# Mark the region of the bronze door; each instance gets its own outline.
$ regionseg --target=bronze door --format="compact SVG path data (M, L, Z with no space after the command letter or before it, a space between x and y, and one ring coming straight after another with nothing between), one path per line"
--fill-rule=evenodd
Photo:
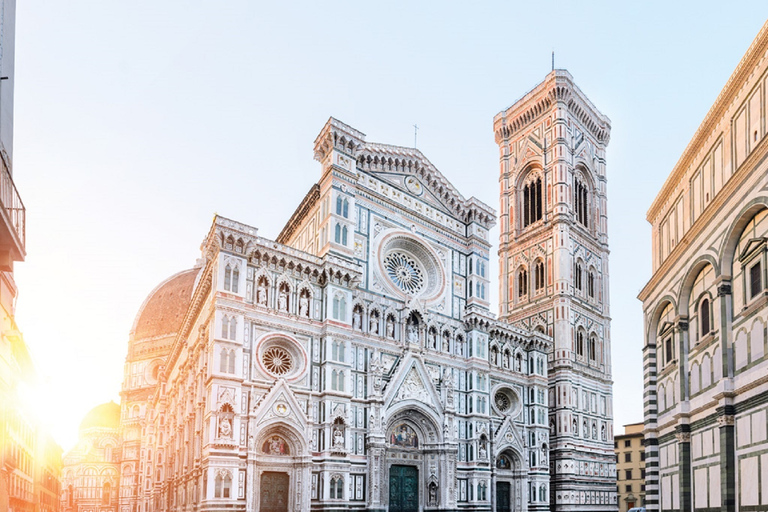
M511 486L509 482L497 482L496 487L496 512L511 512Z
M418 512L418 471L416 467L412 466L407 466L393 465L390 469L389 510L389 512Z
M289 474L280 472L264 472L261 477L260 494L260 505L259 512L288 512L289 488Z

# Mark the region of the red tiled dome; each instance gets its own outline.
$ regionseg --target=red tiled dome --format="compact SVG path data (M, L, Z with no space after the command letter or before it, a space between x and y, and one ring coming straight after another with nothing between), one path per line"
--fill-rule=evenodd
M119 428L121 410L119 405L112 401L97 406L86 414L79 427L81 431L90 428L102 428L115 429Z
M133 340L146 339L176 333L180 327L188 307L191 301L193 289L199 268L193 268L176 274L162 283L151 292L140 309L133 326L132 333Z

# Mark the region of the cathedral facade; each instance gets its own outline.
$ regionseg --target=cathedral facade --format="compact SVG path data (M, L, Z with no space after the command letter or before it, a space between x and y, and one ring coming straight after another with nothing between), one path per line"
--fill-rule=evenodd
M640 294L644 311L644 406L646 457L646 505L649 510L707 510L734 511L765 510L768 505L768 351L766 329L768 322L768 246L768 162L766 91L768 87L768 27L766 23L750 46L691 140L648 211L647 218L653 229L653 275Z
M560 503L586 510L615 510L615 488L600 487L615 470L602 454L603 445L611 443L607 293L566 306L584 309L580 326L599 339L599 357L576 356L570 331L562 321L566 277L547 260L549 307L519 316L523 304L503 302L500 320L489 309L491 263L489 231L496 223L496 211L475 198L465 199L418 149L367 142L363 133L331 117L316 138L314 150L321 174L275 241L260 237L257 228L217 215L203 243L199 265L163 281L144 302L131 332L122 393L123 440L119 507L121 512L176 510L242 510L268 512L321 510L434 511L476 510L515 511L569 510ZM598 285L607 290L604 230L604 148L607 141L607 119L595 127L579 117L585 142L578 150L591 158L580 175L589 188L585 205L591 228L575 229L584 263L594 266ZM566 217L577 215L567 208L571 174L559 184L563 199L555 204L538 192L539 209L553 210L546 224L550 234L562 232ZM554 123L564 139L571 128L556 115L582 108L557 99L555 110L530 113L538 122ZM557 410L553 390L578 378ZM575 415L570 392L580 401L582 390L591 406ZM570 435L571 418L584 419L583 438ZM508 237L501 250L503 264L512 259L514 239ZM558 236L546 241L536 233L545 254L560 244ZM580 94L572 83L560 84L560 71L552 73L557 86ZM556 365L557 336L568 336ZM509 219L508 196L502 196L502 219ZM540 154L527 160L546 169ZM589 129L603 130L601 140ZM561 265L568 258L556 252Z

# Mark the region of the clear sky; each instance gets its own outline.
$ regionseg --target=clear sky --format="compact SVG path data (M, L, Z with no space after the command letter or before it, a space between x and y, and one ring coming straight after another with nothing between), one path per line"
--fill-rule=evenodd
M119 397L128 333L143 298L163 279L194 264L215 212L258 227L261 235L273 239L320 173L313 159L313 140L330 115L366 133L368 141L410 146L418 123L418 147L466 198L473 195L498 209L498 156L491 119L542 80L550 70L553 49L557 68L567 68L594 104L613 121L608 152L608 183L615 421L617 434L624 424L642 420L642 309L636 295L650 276L650 230L644 212L766 18L768 4L760 2L663 2L509 1L487 2L378 2L148 1L24 0L18 2L14 177L27 209L27 260L15 267L19 293L17 319L43 380L34 406L47 416L55 437L66 450L75 443L80 419L93 406Z

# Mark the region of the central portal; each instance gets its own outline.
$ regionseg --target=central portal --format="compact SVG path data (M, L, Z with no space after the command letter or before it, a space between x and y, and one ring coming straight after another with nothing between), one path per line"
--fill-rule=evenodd
M289 474L281 472L264 472L261 477L260 498L260 503L259 512L288 512L289 492Z
M412 466L393 465L390 469L389 502L389 512L418 512L418 502L419 498L418 487L418 471L416 467Z
M511 512L511 486L509 482L497 482L496 487L496 512Z

